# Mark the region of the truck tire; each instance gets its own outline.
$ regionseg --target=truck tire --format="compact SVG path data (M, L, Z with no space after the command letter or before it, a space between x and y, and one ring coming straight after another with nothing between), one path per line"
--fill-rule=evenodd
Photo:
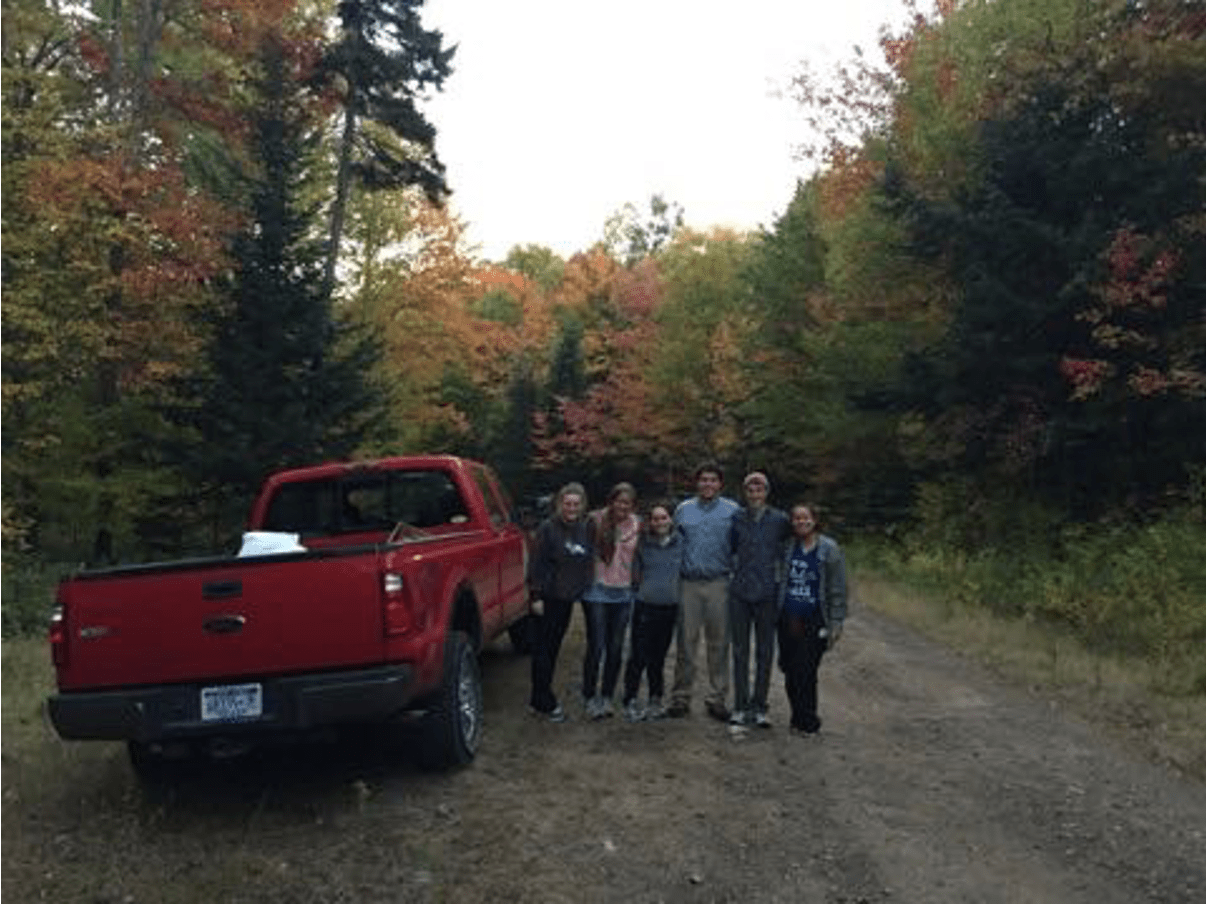
M534 634L536 626L535 617L531 615L525 615L508 627L508 635L514 652L521 655L530 655L534 648Z
M483 700L479 663L465 632L453 631L446 642L442 684L432 701L422 723L417 753L420 765L429 769L443 769L466 765L473 760L480 741L483 711Z

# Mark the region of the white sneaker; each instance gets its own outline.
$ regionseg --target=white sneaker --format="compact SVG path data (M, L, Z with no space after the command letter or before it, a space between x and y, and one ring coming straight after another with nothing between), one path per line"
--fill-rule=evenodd
M625 720L629 722L636 722L643 721L646 717L645 711L641 708L638 700L635 697L624 706L623 713Z
M734 710L728 720L730 725L735 726L745 726L750 721L747 717L746 713L740 710Z
M772 728L772 722L765 711L758 711L754 717L754 723L757 727L767 729Z
M567 716L561 705L557 704L551 711L545 712L539 711L529 704L528 711L532 716L544 719L553 723L562 723L567 721Z
M608 718L613 716L615 712L612 700L608 697L599 697L599 718Z
M645 716L647 720L660 720L666 718L666 710L663 705L660 697L651 697L648 702L648 705L645 712Z

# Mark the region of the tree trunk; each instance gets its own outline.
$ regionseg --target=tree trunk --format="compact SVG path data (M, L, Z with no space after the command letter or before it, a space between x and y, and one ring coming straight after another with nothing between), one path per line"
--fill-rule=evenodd
M354 87L349 84L345 108L344 127L340 142L336 183L336 193L331 212L327 260L325 265L323 289L325 298L330 298L334 290L336 270L350 186L352 149L356 128L356 116L354 106Z

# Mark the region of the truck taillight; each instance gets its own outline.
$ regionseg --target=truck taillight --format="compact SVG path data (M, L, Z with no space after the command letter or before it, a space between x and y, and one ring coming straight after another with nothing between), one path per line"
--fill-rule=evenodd
M49 639L51 647L53 664L58 668L66 667L68 659L66 605L62 600L56 600L51 612L49 628Z
M383 575L383 595L384 629L386 635L391 636L409 633L414 628L409 596L402 574L388 572Z

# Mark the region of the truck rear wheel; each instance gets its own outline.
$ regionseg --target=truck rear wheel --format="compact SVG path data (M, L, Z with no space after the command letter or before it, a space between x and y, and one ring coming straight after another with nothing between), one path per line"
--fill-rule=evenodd
M483 711L483 701L479 665L473 648L464 632L453 631L446 642L442 685L432 701L422 725L418 748L418 759L425 768L448 768L467 764L473 760L480 741Z

